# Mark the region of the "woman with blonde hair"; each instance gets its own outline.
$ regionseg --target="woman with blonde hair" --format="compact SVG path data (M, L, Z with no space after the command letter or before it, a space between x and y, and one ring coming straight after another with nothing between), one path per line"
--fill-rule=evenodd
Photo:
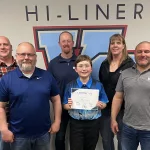
M103 61L100 67L99 74L99 78L103 85L106 93L109 100L109 102L104 110L102 110L102 114L100 125L100 132L102 137L103 149L106 150L114 150L114 142L113 140L114 136L111 130L110 124L111 114L111 106L114 94L115 94L115 90L117 82L122 71L134 65L134 62L128 55L126 44L125 40L123 36L119 34L115 34L111 36L109 41L109 45L107 58ZM123 104L120 112L117 119L118 121L119 127L119 131L117 135L118 143L118 150L121 150L121 141L120 143L121 137L122 119L124 112L124 104Z

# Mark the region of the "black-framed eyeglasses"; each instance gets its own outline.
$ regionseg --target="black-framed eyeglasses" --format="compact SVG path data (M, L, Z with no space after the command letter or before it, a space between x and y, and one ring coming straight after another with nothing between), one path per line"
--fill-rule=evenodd
M25 56L29 57L33 57L37 54L33 53L17 53L18 56L22 58L25 58Z

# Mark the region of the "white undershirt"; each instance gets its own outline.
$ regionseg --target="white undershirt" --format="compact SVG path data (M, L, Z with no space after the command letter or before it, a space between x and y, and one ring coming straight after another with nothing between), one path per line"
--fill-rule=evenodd
M27 74L23 73L25 77L26 76L28 78L30 78L31 77L33 73L31 74Z

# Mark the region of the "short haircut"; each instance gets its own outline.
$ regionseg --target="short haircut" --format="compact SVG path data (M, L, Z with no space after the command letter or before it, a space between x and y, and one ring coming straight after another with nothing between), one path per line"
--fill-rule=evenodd
M60 38L62 34L66 33L70 35L72 39L73 42L73 35L69 32L67 31L63 31L59 36L59 41L60 43Z
M92 62L91 58L87 55L79 55L76 60L75 63L75 67L77 67L77 64L80 62L84 61L88 61L90 64L92 68Z
M12 46L10 40L5 36L0 36L0 38L5 38L9 44L10 45Z
M26 45L30 45L32 48L32 50L33 48L36 54L36 50L33 44L29 42L20 42L22 43L18 44L17 50L18 52L18 48L23 45L25 44Z
M143 41L138 44L137 45L135 48L135 51L139 45L147 43L148 44L150 44L150 42L148 41Z
M19 46L25 44L31 45L30 46L34 49L35 49L34 45L32 43L28 42L22 42L17 45Z

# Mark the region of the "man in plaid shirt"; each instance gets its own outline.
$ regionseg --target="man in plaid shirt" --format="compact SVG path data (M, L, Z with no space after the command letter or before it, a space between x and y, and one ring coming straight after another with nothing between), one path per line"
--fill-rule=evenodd
M12 55L12 46L8 38L4 36L0 36L0 78L8 72L16 68L17 65L15 60L13 56ZM1 136L0 134L0 150L10 150L10 148L9 143L6 143L2 141Z

